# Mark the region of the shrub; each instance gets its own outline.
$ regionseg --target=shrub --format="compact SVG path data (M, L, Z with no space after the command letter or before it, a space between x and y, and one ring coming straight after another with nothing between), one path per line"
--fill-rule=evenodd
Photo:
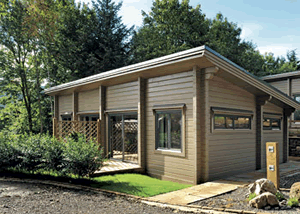
M0 169L6 169L10 167L16 167L21 161L20 157L20 153L15 147L12 143L10 138L2 135L0 137Z
M247 200L249 201L256 197L257 196L256 193L250 193L248 199Z
M285 199L284 196L281 192L277 191L276 194L276 198L280 201L284 200Z
M287 206L294 207L295 207L299 205L299 202L297 198L289 198L287 204L289 205Z
M80 177L87 176L91 175L102 166L103 160L102 155L102 151L97 144L93 140L87 141L84 135L78 135L78 139L77 141L71 138L68 138L66 143L64 155L65 155L65 170L69 173L75 174L75 175Z

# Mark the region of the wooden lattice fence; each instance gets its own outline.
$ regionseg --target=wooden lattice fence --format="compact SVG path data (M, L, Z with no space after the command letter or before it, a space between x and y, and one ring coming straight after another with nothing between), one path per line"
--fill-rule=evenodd
M58 138L64 139L71 135L73 133L80 133L85 135L87 139L88 140L92 139L96 139L99 144L100 142L100 120L96 121L58 121L54 117L53 122L53 135Z

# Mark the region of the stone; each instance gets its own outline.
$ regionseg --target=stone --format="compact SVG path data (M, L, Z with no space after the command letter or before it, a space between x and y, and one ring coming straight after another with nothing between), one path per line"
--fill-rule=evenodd
M294 183L291 187L289 196L291 197L289 198L297 198L299 201L300 197L300 182L298 182Z
M255 193L257 196L265 192L269 192L273 194L276 194L277 190L273 182L267 179L263 178L258 180L257 180L252 184L249 187L249 193Z
M271 206L267 206L263 208L266 210L270 210L271 208Z
M287 201L286 200L282 200L279 204L279 206L286 206L287 205Z
M267 206L267 205L272 206L278 206L279 204L279 203L275 195L269 192L265 192L260 195L256 196L256 197L249 201L249 205L256 208L261 209Z

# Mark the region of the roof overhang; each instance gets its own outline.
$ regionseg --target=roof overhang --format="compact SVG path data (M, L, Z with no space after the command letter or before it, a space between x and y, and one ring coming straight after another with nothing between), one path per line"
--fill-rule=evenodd
M289 108L300 109L300 104L293 99L282 92L261 79L248 72L244 69L229 60L208 47L206 46L199 47L180 52L162 57L132 65L109 71L67 83L56 86L45 90L45 94L52 95L69 94L75 91L80 91L93 89L99 87L100 85L107 86L133 81L137 81L138 77L147 78L166 75L186 71L191 71L196 65L198 69L216 66L220 68L220 70L217 75L238 86L258 96L268 96L272 97L271 102L284 108Z
M300 71L295 71L291 72L288 72L279 74L264 76L265 77L261 77L261 79L269 82L274 81L283 80L289 78L299 78L300 76Z

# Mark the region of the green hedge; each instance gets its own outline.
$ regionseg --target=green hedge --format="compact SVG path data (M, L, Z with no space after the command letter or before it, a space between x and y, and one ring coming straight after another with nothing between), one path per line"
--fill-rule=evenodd
M72 174L78 177L90 176L97 170L101 168L103 163L102 150L95 141L87 141L85 136L79 134L76 140L72 137L62 140L58 140L48 135L23 135L15 136L5 133L7 134L0 133L0 170L6 170L12 168L16 170L34 172L42 170L45 171L55 172L62 175Z

